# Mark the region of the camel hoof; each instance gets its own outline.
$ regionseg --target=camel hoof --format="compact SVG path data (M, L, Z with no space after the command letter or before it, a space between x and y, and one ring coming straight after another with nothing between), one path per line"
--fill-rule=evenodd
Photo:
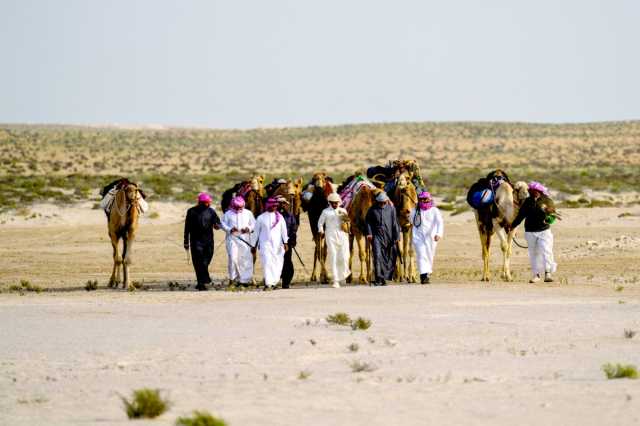
M483 277L482 279L481 277L481 282L488 282L490 281L488 277Z
M351 282L352 284L352 275L350 275L346 278L345 282L350 284Z

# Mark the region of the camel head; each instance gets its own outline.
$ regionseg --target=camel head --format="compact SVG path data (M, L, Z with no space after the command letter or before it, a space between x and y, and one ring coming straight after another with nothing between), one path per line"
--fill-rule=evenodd
M123 189L127 202L134 205L137 205L139 197L139 190L138 186L134 183L129 182L125 187L124 185Z
M253 177L252 177L250 181L251 183L251 190L256 191L260 192L263 188L264 180L264 176L258 175Z
M313 176L311 180L311 186L312 184L314 188L324 188L326 184L326 174L323 172L316 172Z
M408 173L401 173L398 179L394 195L394 201L396 205L396 209L399 223L402 229L406 229L411 226L410 211L416 207L417 203L417 192L409 177Z
M301 177L293 181L289 181L288 188L288 197L290 201L291 205L291 212L296 216L300 216L301 206L301 196L303 184L302 178Z
M524 201L528 198L529 194L528 193L528 186L526 182L522 181L519 181L514 184L514 203L521 206Z

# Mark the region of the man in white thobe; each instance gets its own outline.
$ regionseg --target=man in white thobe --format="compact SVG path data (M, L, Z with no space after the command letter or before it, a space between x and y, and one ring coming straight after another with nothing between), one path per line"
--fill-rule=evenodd
M253 255L251 251L253 244L251 236L254 229L256 221L251 211L244 208L245 203L243 197L237 196L231 200L230 207L224 214L221 223L221 227L226 233L226 247L228 255L228 265L229 285L239 284L247 287L251 283L253 276Z
M258 248L260 252L260 257L264 272L265 285L264 290L272 290L277 284L281 276L283 265L285 252L287 249L288 237L285 220L279 212L277 212L278 202L275 198L268 198L266 205L266 211L257 217L255 231L258 238Z
M410 218L413 226L412 235L412 240L416 257L418 270L419 270L421 284L430 284L430 275L433 271L433 263L438 241L442 238L444 229L442 216L440 211L434 204L430 193L423 191L418 196L418 203L415 209L410 210Z
M323 210L318 221L318 232L325 235L329 265L333 278L333 288L340 288L340 282L345 280L350 273L348 261L350 256L349 247L348 234L342 229L343 225L349 221L347 210L339 206L341 202L340 196L336 193L332 193L327 198L330 206Z

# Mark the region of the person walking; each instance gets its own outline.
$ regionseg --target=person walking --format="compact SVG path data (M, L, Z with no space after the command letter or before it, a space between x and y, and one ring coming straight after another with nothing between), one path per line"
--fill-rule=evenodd
M369 208L365 219L367 234L367 239L372 245L375 278L374 285L379 286L387 285L386 281L392 279L395 268L397 254L397 245L399 241L400 229L397 220L396 211L385 192L380 192L376 197L376 204Z
M196 289L200 291L207 290L206 285L212 283L208 268L213 257L214 245L213 229L220 229L220 220L214 209L210 207L212 199L209 194L203 192L198 195L198 201L197 205L187 210L184 229L184 249L188 251L190 248L193 266L196 274L197 282Z
M544 274L544 282L553 282L552 274L556 272L557 266L554 260L553 249L554 237L549 226L554 223L557 217L554 204L549 195L548 189L539 182L533 181L528 186L529 197L525 200L511 226L515 229L524 219L525 237L528 244L528 252L532 273L532 277L529 282L534 283L539 282Z
M283 216L277 211L278 201L274 198L269 198L266 203L266 211L257 217L255 231L258 238L258 246L261 261L264 272L264 290L272 290L277 284L281 276L284 260L284 255L288 248L288 238L286 225Z
M329 265L332 275L334 288L340 288L340 283L343 282L350 273L349 266L349 242L348 235L343 226L349 222L349 217L347 212L344 208L340 207L341 199L339 195L334 192L327 197L330 206L323 210L318 221L318 231L321 236L325 235Z
M294 275L294 267L292 259L292 253L296 246L297 232L299 224L297 219L294 214L290 211L290 203L281 195L276 198L278 205L278 211L282 216L286 225L288 239L287 248L284 254L282 272L281 274L282 288L287 289L289 288Z
M431 194L427 191L423 191L418 194L418 199L417 208L410 210L410 218L413 226L412 233L412 241L416 257L417 265L420 275L420 280L421 284L430 284L430 275L433 271L433 263L437 245L443 236L444 229L442 215L440 211L434 204Z
M252 251L253 245L251 236L255 226L255 219L251 211L244 208L245 202L241 196L235 196L230 203L230 207L223 216L221 223L221 227L226 233L226 246L228 257L228 265L229 285L239 284L245 286L250 285L253 277L253 256Z

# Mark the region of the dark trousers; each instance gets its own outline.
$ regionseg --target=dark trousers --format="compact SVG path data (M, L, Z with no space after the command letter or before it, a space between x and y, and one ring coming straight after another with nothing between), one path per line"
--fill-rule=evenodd
M191 243L191 256L193 265L197 278L198 286L211 283L211 279L209 273L208 268L213 256L213 244Z
M294 269L292 259L293 248L290 247L284 254L284 260L283 267L281 275L282 283L282 288L288 288L292 280L294 273Z

